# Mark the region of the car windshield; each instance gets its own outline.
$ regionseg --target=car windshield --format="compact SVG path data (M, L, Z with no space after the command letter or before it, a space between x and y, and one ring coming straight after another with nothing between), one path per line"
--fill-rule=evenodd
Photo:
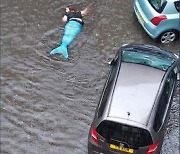
M154 9L159 12L162 12L162 9L164 9L166 2L166 0L149 0L149 2Z
M122 54L122 60L123 62L127 62L141 64L149 66L160 69L161 70L165 71L173 64L175 60L167 55L160 53L158 53L163 55L158 56L154 54L152 53L154 52L150 53L146 53L145 51L143 52L138 52L132 49L133 50L124 50Z

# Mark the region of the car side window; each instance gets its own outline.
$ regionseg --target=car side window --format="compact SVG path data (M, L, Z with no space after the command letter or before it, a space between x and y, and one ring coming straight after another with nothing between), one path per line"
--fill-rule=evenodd
M180 1L175 1L177 2L174 2L175 7L178 12L180 12Z
M176 75L174 71L174 69L169 75L168 79L167 77L166 86L167 86L166 89L166 93L168 97L168 99L169 99L173 86L176 79Z
M175 81L175 74L173 70L169 75L166 80L165 85L163 89L163 91L160 98L157 111L156 114L154 123L153 127L155 131L158 131L163 123L163 120L164 114L166 110L166 106L167 106L170 95Z
M155 0L148 0L151 5L157 12L162 13L162 12L165 7L167 3L167 1Z
M105 108L109 93L112 88L112 84L114 80L116 73L118 69L119 64L118 66L119 57L114 60L116 61L114 61L112 66L110 72L107 83L106 84L103 91L100 101L98 112L98 118L102 116L104 109Z

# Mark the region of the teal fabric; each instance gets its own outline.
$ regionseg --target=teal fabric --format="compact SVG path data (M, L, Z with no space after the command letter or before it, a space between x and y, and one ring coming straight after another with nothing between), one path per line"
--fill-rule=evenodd
M69 56L68 55L68 47L72 42L77 35L82 31L82 26L83 28L82 24L78 23L80 22L74 21L71 21L67 22L64 29L64 33L60 46L54 49L50 52L51 55L56 54L58 53L63 55L65 59L66 57L66 60Z

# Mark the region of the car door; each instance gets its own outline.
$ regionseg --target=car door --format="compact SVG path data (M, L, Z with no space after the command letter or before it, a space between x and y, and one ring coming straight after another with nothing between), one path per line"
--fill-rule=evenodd
M161 148L163 141L164 135L165 133L168 120L168 118L172 102L174 87L175 87L176 75L173 69L169 74L167 78L166 79L162 92L160 98L157 110L155 117L155 122L154 120L153 128L156 133L155 139L158 144L159 142L159 149Z

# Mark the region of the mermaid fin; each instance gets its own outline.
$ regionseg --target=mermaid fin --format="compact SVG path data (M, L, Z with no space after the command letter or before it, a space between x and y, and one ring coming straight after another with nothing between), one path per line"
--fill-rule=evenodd
M67 46L66 46L62 44L62 45L54 49L50 52L51 55L56 54L61 54L65 57L64 58L68 59L68 55Z

